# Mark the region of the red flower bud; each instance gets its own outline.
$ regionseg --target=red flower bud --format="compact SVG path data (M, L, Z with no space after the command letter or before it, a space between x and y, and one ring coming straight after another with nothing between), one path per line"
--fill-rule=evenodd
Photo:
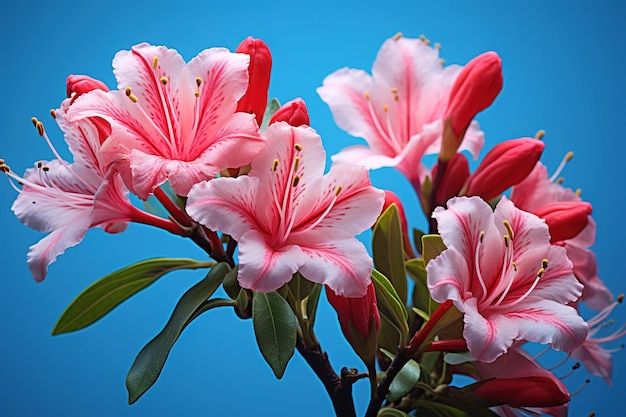
M268 92L272 63L272 59L270 51L267 45L261 40L248 37L238 46L235 52L248 54L250 57L250 61L248 69L249 77L248 89L238 103L237 111L255 114L257 125L261 125L268 100Z
M328 301L333 307L336 310L342 331L344 335L355 351L365 362L373 361L376 353L377 345L377 335L380 324L380 319L377 306L374 285L370 282L366 293L363 297L353 298L344 297L336 295L328 286L325 286Z
M544 219L549 227L552 243L574 238L587 226L589 216L592 212L592 206L589 202L575 201L559 202L551 203L534 210L534 214Z
M479 196L488 201L498 196L510 187L515 185L528 176L535 166L540 157L545 145L542 141L532 138L521 138L506 141L500 143L490 150L468 181L466 195L471 196Z
M101 81L85 75L69 75L66 80L66 87L67 97L70 98L70 106L80 96L91 91L96 90L109 91L108 87ZM95 116L87 118L98 128L99 140L101 144L111 135L111 127L108 122L100 117Z
M566 403L570 400L570 396L565 387L556 381L547 377L537 376L528 376L530 377L510 378L494 378L483 383L474 393L497 404L505 404L514 407L550 407L562 405Z
M442 147L439 156L440 160L449 160L455 154L472 119L481 111L488 107L495 99L502 88L502 65L500 57L494 52L486 52L474 58L462 69L451 90L446 111L444 115L444 131Z
M86 93L97 89L105 91L109 91L108 87L101 81L90 77L85 75L69 75L66 80L66 87L67 97L71 98L70 105L81 95Z
M457 153L447 162L447 166L442 180L439 186L435 192L435 206L445 206L446 202L451 198L458 195L469 176L469 167L467 159L462 153ZM438 162L433 168L432 173L432 178L436 177L439 164Z
M398 196L393 192L388 190L384 190L385 194L385 198L383 207L380 214L384 213L391 204L395 204L400 218L401 228L403 239L403 246L405 251L410 258L416 258L411 244L409 239L408 230L408 226L405 213L403 207L402 203ZM374 227L372 225L372 230Z
M301 98L297 98L282 105L271 118L269 124L282 121L286 122L292 126L296 127L302 125L310 125L310 121L307 108L305 102Z

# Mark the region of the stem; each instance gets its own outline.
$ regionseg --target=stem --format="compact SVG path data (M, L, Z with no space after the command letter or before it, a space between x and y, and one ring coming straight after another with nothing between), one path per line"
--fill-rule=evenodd
M439 158L437 165L437 173L433 181L428 199L428 208L427 215L429 223L429 233L437 233L437 225L436 221L432 216L435 207L436 194L437 190L443 181L444 176L448 165L448 161L443 161Z
M184 227L191 227L193 223L192 219L177 205L174 203L160 187L154 188L154 195L164 207L170 214L174 220Z
M178 224L168 219L153 215L133 206L131 216L133 222L144 224L160 228L165 230L173 234L182 236L186 236L187 232Z
M352 384L361 377L354 372L344 368L341 372L341 376L336 373L330 364L327 353L321 351L320 345L311 347L307 346L301 338L297 338L296 348L323 384L332 402L337 417L356 417L356 413L352 395Z

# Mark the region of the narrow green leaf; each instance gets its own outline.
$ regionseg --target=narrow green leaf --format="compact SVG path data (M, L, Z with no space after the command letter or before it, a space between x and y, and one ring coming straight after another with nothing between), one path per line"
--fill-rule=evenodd
M190 269L207 268L213 266L214 262L200 262L192 259L176 258L155 258L140 262L117 271L102 278L91 285L75 298L62 314L53 328L52 334L56 335L81 329L93 323L105 315L118 305L141 290L147 287L159 278L169 272L181 269Z
M263 119L260 128L262 133L269 125L271 118L276 112L280 107L280 101L276 98L272 98L268 103L266 107Z
M391 324L398 330L401 336L401 343L406 344L409 330L407 322L408 316L407 309L400 299L394 288L386 277L378 271L374 269L372 272L372 279L375 289L378 307L381 314L388 319Z
M411 359L405 364L393 380L390 386L387 398L389 401L393 402L398 400L411 391L419 380L421 373L420 365L415 361ZM383 349L380 350L391 359L395 358L393 354Z
M372 239L372 245L373 257L375 268L387 277L394 287L402 303L406 305L408 286L404 258L405 260L401 223L398 210L395 204L391 204L380 217L374 227Z
M421 230L416 228L413 228L413 241L415 246L418 253L418 254L422 254L423 249L422 246L422 238L425 234L426 233Z
M397 409L387 408L383 408L378 412L377 417L410 417L410 415L402 411Z
M429 261L437 257L446 247L440 235L434 234L430 234L422 236L423 256L425 266L427 266Z
M412 298L413 307L425 312L429 312L429 309L432 303L430 293L427 286L427 275L423 259L412 259L406 262L406 267L410 277L411 277L415 284L413 289Z
M201 309L205 311L212 301L213 307L224 305L232 305L232 301L223 299L206 301L219 287L230 267L225 263L219 263L207 274L205 278L188 290L181 298L177 304L169 320L161 332L154 338L140 351L127 375L126 384L129 395L129 404L136 402L156 381L163 367L171 349L183 330L193 318L197 317L196 313Z
M263 356L272 369L278 379L282 378L287 365L294 353L297 334L297 319L286 300L276 292L265 293L255 292L252 303L252 313L253 325L258 345Z

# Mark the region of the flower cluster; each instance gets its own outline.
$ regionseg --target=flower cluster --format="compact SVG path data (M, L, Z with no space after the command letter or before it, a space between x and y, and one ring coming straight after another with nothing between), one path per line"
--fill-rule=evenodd
M595 228L591 205L557 179L563 165L551 176L539 160L544 149L542 134L508 140L493 146L471 172L467 154L478 160L485 137L474 117L492 104L503 86L501 59L495 52L485 52L464 65L444 65L437 47L424 38L412 39L398 35L383 42L371 72L343 67L325 78L317 91L330 108L338 126L368 144L351 146L334 156L328 172L322 139L312 127L304 100L297 98L282 105L267 98L273 57L264 41L249 37L233 53L224 48L208 48L186 63L175 50L143 43L118 53L113 61L117 90L85 75L67 77L67 97L52 114L64 134L74 161L61 159L38 118L32 122L50 147L55 159L38 162L21 177L0 160L0 167L18 194L11 210L27 226L48 234L28 251L27 261L35 281L43 281L57 256L81 241L90 228L99 227L110 233L123 232L130 221L153 226L192 241L206 252L208 260L154 259L124 268L94 283L69 306L52 333L70 332L91 324L127 298L170 270L207 268L211 271L184 295L165 328L139 354L126 380L131 404L155 383L170 348L189 322L215 307L231 307L241 319L251 319L261 353L279 379L296 349L323 382L338 416L355 415L351 391L353 383L368 376L373 393L365 416L377 416L381 409L394 409L394 415L518 415L542 413L566 416L571 396L566 386L527 352L528 347L541 343L579 361L591 374L611 381L611 351L601 345L625 336L623 327L609 335L597 335L619 302L599 278L594 253ZM315 317L322 290L337 313L342 332L368 370L334 372L314 332ZM373 187L367 170L393 166L412 184L429 228L409 234L405 210L394 192ZM158 201L168 216L134 205L129 195ZM356 237L372 228L371 251ZM454 385L457 374L476 380L462 388ZM581 304L599 313L587 321L581 315ZM109 294L112 287L131 284L135 290ZM436 164L429 166L425 155L436 155ZM220 287L229 298L213 297Z

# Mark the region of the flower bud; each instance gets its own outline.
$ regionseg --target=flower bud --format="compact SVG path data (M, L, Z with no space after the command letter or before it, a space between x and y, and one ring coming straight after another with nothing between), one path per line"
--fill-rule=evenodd
M570 400L570 396L567 390L558 380L540 376L528 376L530 377L508 378L495 378L484 382L475 390L475 394L490 401L495 405L500 405L505 404L514 407L552 407L565 404Z
M447 163L446 171L440 184L435 192L435 206L445 206L446 202L451 198L458 195L469 176L469 167L467 159L462 153L456 153ZM435 178L439 167L439 162L433 168L432 173L432 177Z
M310 125L310 121L307 108L305 102L301 98L297 98L286 103L279 108L270 119L270 124L282 121L286 122L290 125L295 127L303 125Z
M90 77L85 75L69 75L66 80L66 87L67 97L71 99L70 105L81 95L97 89L105 91L109 91L108 87L101 81Z
M473 59L462 69L451 90L446 111L444 115L444 129L442 146L439 156L441 160L448 160L454 156L472 119L481 111L488 107L495 99L502 87L502 65L500 57L494 52L486 52Z
M378 330L380 326L380 319L376 302L376 297L373 283L370 282L366 293L363 297L353 298L345 297L336 295L328 286L325 286L328 301L333 307L336 310L342 331L344 335L355 351L364 362L368 363L373 362L376 354Z
M380 214L384 213L391 204L395 204L397 209L400 220L403 239L403 246L406 253L410 258L416 258L411 244L409 239L408 230L408 226L405 213L403 207L402 203L398 196L393 192L388 190L384 190L385 196L383 207ZM372 225L372 230L374 227Z
M69 75L66 80L66 87L67 97L70 98L69 105L72 105L77 98L82 95L91 91L96 90L109 91L108 87L101 81L85 75ZM97 127L99 138L101 145L111 134L111 127L109 122L100 117L94 116L87 119Z
M587 226L589 216L592 212L592 206L589 202L575 201L570 201L566 202L557 202L548 204L536 209L533 213L539 217L544 219L548 225L551 237L551 243L557 242L574 238Z
M488 201L498 196L510 187L518 183L528 176L541 156L545 145L542 141L532 138L520 138L502 142L492 148L469 179L467 185L466 196L479 196Z
M248 69L249 79L248 88L243 97L239 100L237 110L239 112L245 112L254 114L258 125L261 125L268 100L268 92L272 63L272 59L270 51L267 45L261 40L248 37L238 46L235 52L247 54L251 57Z

